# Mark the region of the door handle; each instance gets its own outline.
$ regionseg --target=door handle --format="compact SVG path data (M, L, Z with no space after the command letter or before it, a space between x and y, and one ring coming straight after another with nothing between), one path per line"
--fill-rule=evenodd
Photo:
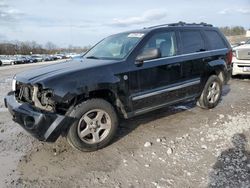
M197 51L198 52L205 52L206 50L207 49L203 49L203 48Z

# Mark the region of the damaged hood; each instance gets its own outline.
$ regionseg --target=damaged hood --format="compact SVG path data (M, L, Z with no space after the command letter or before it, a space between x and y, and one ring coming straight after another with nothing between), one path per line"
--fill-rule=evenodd
M118 61L110 60L105 60L87 59L83 59L80 61L74 60L55 64L42 67L23 72L20 73L16 75L16 80L24 83L28 83L32 84L40 82L61 76L66 76L72 73L84 71L95 68L100 68L110 64L116 63Z

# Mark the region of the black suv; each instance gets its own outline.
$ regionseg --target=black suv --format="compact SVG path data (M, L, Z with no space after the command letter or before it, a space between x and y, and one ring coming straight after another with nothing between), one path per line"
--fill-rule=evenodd
M104 39L87 52L82 59L48 66L18 74L13 78L12 91L5 98L5 104L13 116L13 120L18 123L35 137L42 141L54 142L60 135L65 135L72 146L83 151L91 151L99 149L107 145L113 138L118 126L118 117L128 118L183 101L195 99L200 107L208 109L215 107L221 98L222 86L229 80L231 73L232 50L227 40L219 30L211 25L203 23L199 24L181 23L161 25L113 35Z

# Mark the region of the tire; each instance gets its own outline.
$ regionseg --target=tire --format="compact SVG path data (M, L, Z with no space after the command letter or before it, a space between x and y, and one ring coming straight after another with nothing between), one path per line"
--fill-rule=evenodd
M111 142L115 135L118 125L118 120L117 115L112 105L106 101L102 99L92 99L85 101L75 107L71 112L70 117L77 119L70 127L67 133L67 139L70 145L77 149L81 151L94 151L102 148L106 146Z
M0 66L2 66L2 62L0 60Z
M197 102L197 105L202 108L206 109L210 109L216 107L220 100L222 93L222 83L218 76L214 75L213 75L211 76L210 76L206 83L201 95Z

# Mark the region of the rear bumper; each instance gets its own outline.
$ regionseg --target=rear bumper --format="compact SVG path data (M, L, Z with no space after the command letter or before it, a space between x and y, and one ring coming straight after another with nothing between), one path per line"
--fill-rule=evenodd
M244 67L250 67L250 60L239 60L235 58L233 58L233 68L232 75L250 75L250 71L244 71Z
M65 116L59 115L55 113L51 113L42 111L33 107L32 105L25 103L18 103L16 100L13 92L11 92L4 98L5 106L6 106L13 117L13 120L23 127L29 133L36 138L41 141L54 142L60 135L63 129L63 128L67 123Z

